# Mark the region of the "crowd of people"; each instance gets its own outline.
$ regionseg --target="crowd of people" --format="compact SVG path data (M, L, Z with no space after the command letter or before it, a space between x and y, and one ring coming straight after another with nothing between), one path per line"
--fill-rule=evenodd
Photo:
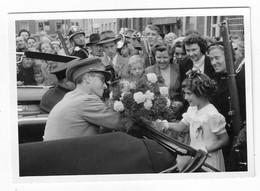
M230 159L230 154L236 135L234 129L232 112L233 108L230 99L227 69L227 64L225 58L224 47L221 37L204 37L196 31L187 30L185 36L179 37L172 32L161 34L159 28L153 25L147 25L144 31L138 31L131 29L126 29L116 34L112 31L104 31L100 33L94 33L87 37L82 29L77 26L72 26L69 30L68 37L63 39L67 47L62 47L60 39L53 39L42 30L39 43L31 36L29 31L21 30L16 38L17 52L32 51L62 55L69 54L78 58L66 64L50 61L45 61L28 58L23 58L17 64L17 85L48 85L55 86L42 97L41 108L42 112L49 114L44 135L44 141L84 136L89 136L113 130L124 130L131 121L123 121L118 113L112 110L103 102L109 95L109 85L116 80L124 79L133 82L145 77L149 73L155 73L161 80L162 85L167 87L175 95L174 99L182 103L183 107L178 123L167 123L163 124L168 131L188 132L189 138L185 143L197 149L201 149L209 153L207 160L209 164L221 171L233 171ZM242 132L246 129L245 71L243 35L234 34L229 36L233 51L234 64L238 93ZM180 161L186 161L182 157Z

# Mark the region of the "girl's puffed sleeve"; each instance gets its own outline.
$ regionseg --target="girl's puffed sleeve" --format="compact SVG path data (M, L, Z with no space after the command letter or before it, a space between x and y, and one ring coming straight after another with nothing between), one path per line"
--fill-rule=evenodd
M215 114L210 117L209 123L211 124L209 124L212 132L217 135L219 135L225 133L226 131L225 127L226 123L224 116L219 113Z

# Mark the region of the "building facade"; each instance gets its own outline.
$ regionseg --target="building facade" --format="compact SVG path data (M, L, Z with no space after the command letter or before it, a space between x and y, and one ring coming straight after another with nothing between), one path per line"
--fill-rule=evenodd
M149 18L116 18L94 19L60 20L26 20L16 21L16 34L18 34L21 29L25 29L29 31L33 35L37 36L41 30L45 30L51 37L56 38L57 36L57 30L61 30L62 34L66 36L70 27L73 25L80 26L87 36L93 33L100 33L106 30L111 30L117 33L123 28L134 29L142 33L148 24L152 24L158 26L161 34L166 34L170 32L174 32L178 37L185 36L186 30L197 30L202 36L217 37L221 37L220 30L220 25L222 21L228 19L229 23L229 27L230 33L239 33L244 34L244 29L243 16L198 16L196 17L171 17Z

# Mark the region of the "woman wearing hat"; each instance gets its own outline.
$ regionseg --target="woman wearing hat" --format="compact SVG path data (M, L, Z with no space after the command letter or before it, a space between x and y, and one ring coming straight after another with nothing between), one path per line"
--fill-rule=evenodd
M90 136L98 134L101 127L109 129L120 129L124 128L124 124L119 119L120 114L109 108L101 101L104 91L107 87L105 82L111 79L111 73L104 70L104 67L100 58L94 57L96 58L89 58L76 61L66 70L66 75L69 80L74 82L76 86L76 89L66 94L61 101L56 104L50 113L47 121L43 138L45 141L77 137Z
M88 58L89 54L89 53L86 47L85 33L84 32L80 27L76 26L72 26L69 30L69 37L70 41L74 46L73 51L71 55L74 56L76 56L82 59L87 58Z

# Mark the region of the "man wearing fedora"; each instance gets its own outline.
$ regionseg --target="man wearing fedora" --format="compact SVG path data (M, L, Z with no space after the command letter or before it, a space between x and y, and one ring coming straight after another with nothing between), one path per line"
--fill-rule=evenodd
M120 39L118 36L117 38L113 31L105 31L101 33L100 38L101 38L99 43L98 44L102 45L103 50L105 54L103 58L102 56L102 62L107 69L110 66L112 66L115 72L115 79L127 77L129 76L129 72L128 59L121 56L119 54L117 51L117 43Z
M104 67L100 58L95 57L73 61L72 65L67 68L66 75L69 80L75 83L76 89L66 94L61 101L57 103L51 111L48 117L43 138L44 141L53 140L95 135L99 133L101 127L111 129L123 130L128 121L123 121L119 120L120 114L109 108L103 103L101 99L107 86L105 82L111 79L111 73L104 70Z
M85 45L88 46L90 49L89 58L92 57L102 57L103 55L103 51L101 45L97 44L100 42L100 35L98 33L94 33L92 34L91 34L89 38L89 42Z
M46 91L41 100L40 105L40 109L41 113L45 114L49 114L52 109L65 95L67 93L75 89L75 84L67 79L66 76L66 70L72 63L73 62L69 62L67 63L63 63L49 73L56 75L58 81L57 82L54 87L53 87ZM77 60L81 59L79 58L75 59Z
M69 30L69 39L71 43L74 47L72 52L71 54L72 56L76 56L82 59L87 58L88 58L89 54L88 49L87 51L86 43L85 34L83 30L80 27L76 26L72 26Z

